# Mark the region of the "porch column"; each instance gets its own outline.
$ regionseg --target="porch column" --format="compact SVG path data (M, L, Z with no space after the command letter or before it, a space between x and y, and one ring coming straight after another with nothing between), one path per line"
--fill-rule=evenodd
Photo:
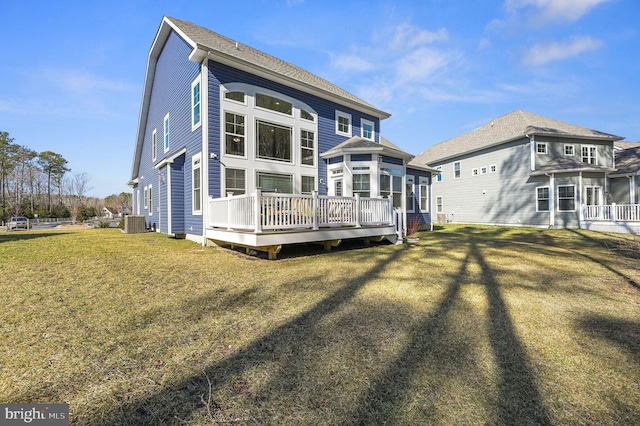
M549 199L550 205L549 212L550 216L549 223L550 227L555 227L555 175L552 173L549 177Z

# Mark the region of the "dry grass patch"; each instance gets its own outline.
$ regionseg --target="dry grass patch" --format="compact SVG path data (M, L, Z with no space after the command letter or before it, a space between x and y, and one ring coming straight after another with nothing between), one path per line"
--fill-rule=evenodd
M640 288L640 272L629 264L630 257L608 248L621 237L580 231L450 226L421 236L420 246L377 245L364 249L295 255L295 246L282 261L255 260L223 249L212 249L154 234L128 235L109 229L0 235L0 276L5 277L0 325L3 337L0 354L0 393L3 402L70 402L73 424L211 424L228 422L254 424L640 424Z

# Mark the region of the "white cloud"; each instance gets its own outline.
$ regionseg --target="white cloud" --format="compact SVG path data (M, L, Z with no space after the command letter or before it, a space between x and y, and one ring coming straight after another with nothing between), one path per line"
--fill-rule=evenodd
M535 9L533 12L532 18L535 22L542 23L550 20L555 21L562 21L573 22L579 19L598 5L611 1L612 0L506 0L505 4L506 10L513 11L531 7Z
M419 27L405 23L399 25L394 29L392 38L389 46L394 49L402 49L418 47L438 41L447 41L449 37L448 32L444 27L434 32L419 28Z
M396 66L397 74L397 78L402 81L416 81L421 80L431 75L437 71L447 66L451 61L455 59L455 55L429 48L420 48L409 53L398 61Z
M587 36L582 37L578 37L566 42L553 42L545 44L536 44L527 51L523 58L523 63L527 65L542 65L552 61L563 60L577 56L583 53L601 48L605 44L600 40Z
M331 54L331 66L336 69L343 71L360 72L366 72L371 70L375 68L373 63L362 57L355 54Z

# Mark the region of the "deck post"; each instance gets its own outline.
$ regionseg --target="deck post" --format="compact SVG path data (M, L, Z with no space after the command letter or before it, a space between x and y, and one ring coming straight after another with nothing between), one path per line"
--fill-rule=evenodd
M254 196L254 222L255 226L254 229L254 233L262 233L262 227L261 214L262 206L261 199L262 201L261 192L261 188L256 188Z
M361 194L357 193L355 195L355 220L356 228L360 228L361 227L360 218L360 210L361 206L360 195Z
M312 217L312 229L314 230L318 230L319 228L319 221L318 217L319 213L318 209L319 203L318 191L314 190L313 192L312 190L312 210L313 214Z
M611 219L614 223L617 219L616 203L612 203L611 205L611 209L610 213Z

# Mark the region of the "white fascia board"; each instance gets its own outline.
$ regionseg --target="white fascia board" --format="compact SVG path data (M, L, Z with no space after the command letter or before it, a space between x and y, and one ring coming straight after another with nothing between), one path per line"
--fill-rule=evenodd
M172 164L175 160L177 158L181 155L186 153L186 147L185 147L168 157L164 159L155 165L154 168L159 169L167 165L168 164Z

